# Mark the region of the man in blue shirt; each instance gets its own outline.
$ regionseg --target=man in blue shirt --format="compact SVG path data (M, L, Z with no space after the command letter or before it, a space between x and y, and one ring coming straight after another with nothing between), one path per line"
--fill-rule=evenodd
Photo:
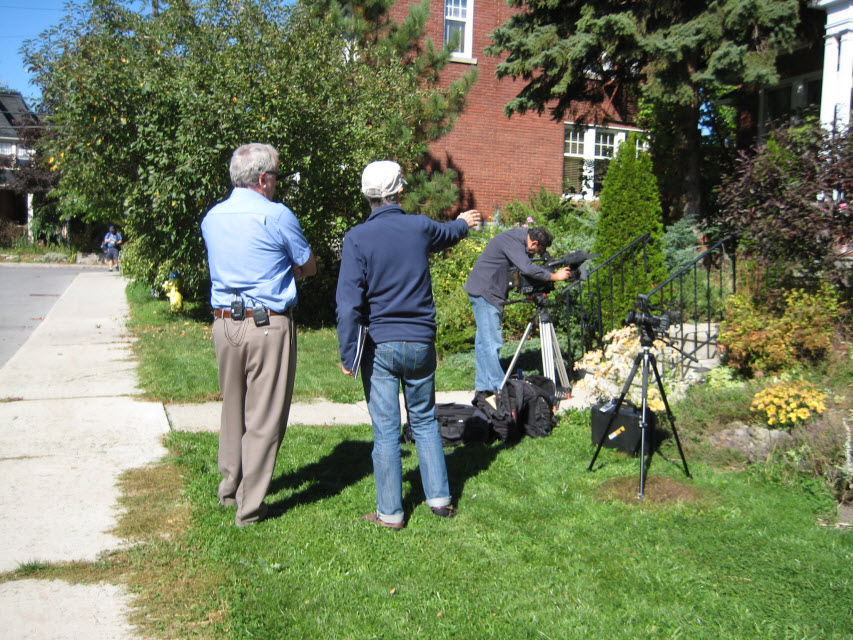
M272 515L264 501L287 424L296 367L296 329L291 312L297 301L296 279L316 274L316 261L296 217L286 206L272 201L278 183L279 161L277 150L270 145L253 143L241 146L231 155L230 174L234 188L229 198L213 207L202 220L201 229L207 249L211 282L211 305L214 309L213 337L219 371L219 381L223 402L219 440L219 469L222 476L218 491L220 505L236 505L235 525L242 526L252 524Z
M429 254L446 249L460 241L481 218L477 211L465 211L453 222L439 223L421 215L407 215L399 205L399 195L405 184L398 164L389 160L368 164L362 175L362 191L370 205L371 213L367 221L354 227L345 237L337 293L337 324L342 371L352 375L360 324L369 328L361 366L362 382L373 426L374 444L372 455L376 488L376 511L363 516L367 520L398 531L406 525L402 499L402 473L400 439L401 420L399 394L402 384L409 420L417 445L420 472L427 504L437 516L452 517L456 511L451 499L443 450L435 414L435 313L429 267Z
M117 232L115 225L109 225L108 232L103 239L102 246L104 250L105 256L108 261L110 271L114 271L114 268L118 269L118 260L120 247L123 241L121 234Z
M508 292L509 268L514 266L527 278L542 281L566 281L570 276L570 269L566 266L554 272L532 262L531 255L544 253L552 242L552 236L546 228L538 227L533 229L515 228L500 232L490 241L479 257L465 283L465 288L471 302L476 324L475 345L475 391L496 392L500 390L505 374L500 363L499 353L503 344L501 322Z

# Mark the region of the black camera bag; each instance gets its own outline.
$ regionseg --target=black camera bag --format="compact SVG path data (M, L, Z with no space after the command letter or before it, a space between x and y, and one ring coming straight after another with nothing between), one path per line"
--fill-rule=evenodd
M557 421L554 415L554 400L556 388L554 383L549 377L534 375L521 380L507 381L522 386L521 422L524 433L531 437L541 437L550 435Z
M473 402L474 406L484 414L490 423L492 431L495 437L503 442L513 442L521 439L524 434L519 418L523 404L523 387L515 384L516 380L508 380L506 385L500 393L496 394L480 391L476 392Z
M456 403L437 403L435 412L443 447L452 447L475 442L486 442L492 438L489 421L485 415L474 406ZM411 426L406 422L403 432L403 442L410 443L415 441Z

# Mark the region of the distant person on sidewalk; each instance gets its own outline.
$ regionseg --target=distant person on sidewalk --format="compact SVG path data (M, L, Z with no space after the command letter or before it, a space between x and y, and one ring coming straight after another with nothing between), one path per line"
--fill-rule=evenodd
M399 204L399 196L405 185L399 164L389 161L378 161L368 165L362 173L362 191L372 209L367 221L354 227L345 237L336 296L337 306L337 327L343 374L352 374L360 325L368 327L367 339L361 365L361 377L373 428L374 443L372 455L376 489L376 510L362 517L367 520L396 531L406 526L402 500L401 428L399 394L402 385L410 422L417 446L420 472L427 504L437 516L451 517L457 513L451 499L443 450L435 414L435 352L436 322L429 267L429 254L452 246L468 235L468 229L482 219L477 211L465 211L453 222L439 223L423 215L407 215Z
M109 265L109 270L112 271L118 268L118 263L120 247L123 241L121 234L117 232L115 226L110 225L106 234L102 242L102 247Z
M279 180L279 156L272 145L254 143L241 146L232 155L229 171L234 188L229 198L213 207L202 221L201 228L208 254L211 283L211 305L214 309L213 335L223 402L219 441L219 467L222 477L218 491L220 505L237 505L235 523L239 526L250 525L273 515L264 501L287 424L296 367L297 341L292 311L297 301L296 280L316 274L316 260L295 215L285 206L272 201Z

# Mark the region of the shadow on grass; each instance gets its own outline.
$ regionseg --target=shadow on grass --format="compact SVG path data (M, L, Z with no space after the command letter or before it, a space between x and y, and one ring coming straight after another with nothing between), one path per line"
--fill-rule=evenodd
M456 447L452 450L444 450L451 495L456 506L463 502L465 484L471 479L488 469L501 452L512 448L517 443L503 443L498 444L474 443ZM413 489L408 496L404 496L404 510L407 515L411 513L417 505L426 500L423 492L419 469L413 469L405 474L403 480L412 484Z
M316 462L304 466L296 471L279 476L272 481L269 491L270 496L284 490L304 488L297 491L285 499L272 502L270 506L287 510L299 505L314 503L339 494L346 488L357 483L372 473L372 442L347 440L337 444L331 452Z
M308 464L295 471L281 475L273 479L268 492L271 497L283 491L294 490L292 495L269 502L271 507L284 510L321 501L341 493L348 487L354 485L373 473L372 460L372 441L348 440L337 444L332 451L316 462ZM444 450L452 497L457 505L462 500L466 482L487 469L501 452L512 447L514 443L494 444L477 443L458 447L453 450ZM419 503L425 500L423 492L419 468L415 467L404 474L403 483L411 483L412 489L403 497L404 511L408 517ZM415 444L402 446L401 454L404 459L415 454Z

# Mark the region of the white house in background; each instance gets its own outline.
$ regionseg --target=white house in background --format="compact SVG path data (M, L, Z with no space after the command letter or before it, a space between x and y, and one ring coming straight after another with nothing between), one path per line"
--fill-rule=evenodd
M33 150L22 144L20 136L23 127L30 126L38 122L35 116L26 106L20 92L0 90L0 224L10 222L22 228L27 228L32 217L32 195L15 193L11 187L20 166L30 160Z
M816 0L813 6L827 11L826 20L824 50L823 78L820 105L820 121L828 128L846 129L850 125L851 107L851 95L853 91L853 0Z

